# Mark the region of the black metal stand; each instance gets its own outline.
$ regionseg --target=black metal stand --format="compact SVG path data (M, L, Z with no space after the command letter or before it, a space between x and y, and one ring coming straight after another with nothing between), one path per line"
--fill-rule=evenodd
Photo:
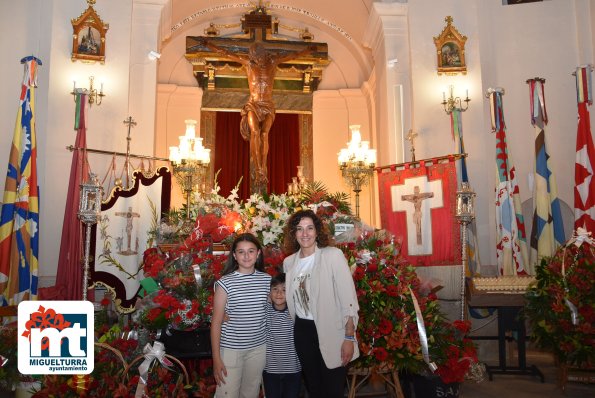
M529 375L539 377L543 384L545 380L543 373L534 365L527 365L526 358L526 332L525 323L520 315L525 303L523 294L487 293L480 293L471 287L468 291L469 293L468 302L470 307L483 308L497 308L498 336L471 336L471 339L478 340L498 340L498 350L499 358L498 365L487 365L486 369L491 382L494 374L511 375ZM508 366L506 356L506 340L516 340L517 344L518 358L518 366ZM516 339L507 336L508 330L516 334Z
M486 368L490 381L493 379L493 374L510 374L538 376L542 383L545 381L543 373L534 365L527 366L526 359L526 333L524 321L518 317L522 307L498 307L498 336L499 362L498 366L487 366ZM506 361L506 333L508 330L517 332L518 367L507 366Z

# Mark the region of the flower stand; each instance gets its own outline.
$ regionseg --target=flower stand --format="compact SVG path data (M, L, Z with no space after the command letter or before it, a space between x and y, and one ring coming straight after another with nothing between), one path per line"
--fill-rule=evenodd
M574 382L590 384L595 384L595 368L583 368L571 367L565 364L559 364L558 371L558 385L562 391L565 391L566 386L568 382Z
M384 365L380 367L368 368L350 368L348 371L349 389L348 398L354 398L358 396L357 392L365 385L375 384L377 381L381 381L387 389L391 389L394 397L399 398L405 398L401 386L397 369L390 369Z

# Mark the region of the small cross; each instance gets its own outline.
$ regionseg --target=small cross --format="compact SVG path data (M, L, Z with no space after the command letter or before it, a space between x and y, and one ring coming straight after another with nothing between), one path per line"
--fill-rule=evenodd
M127 116L129 117L122 122L128 126L127 138L127 148L125 164L126 174L126 187L128 190L131 177L130 166L130 156L131 128L137 125L137 124L131 116Z
M411 154L411 161L414 162L415 162L415 143L414 141L418 134L417 132L414 132L411 128L408 133L406 138L411 144L411 150L410 148Z

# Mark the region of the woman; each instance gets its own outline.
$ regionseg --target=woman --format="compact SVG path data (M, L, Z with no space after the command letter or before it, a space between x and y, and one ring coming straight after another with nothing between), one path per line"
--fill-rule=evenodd
M308 393L310 398L338 398L344 396L347 364L359 356L355 334L359 308L354 283L346 260L341 250L329 246L331 239L318 216L312 210L303 210L295 213L290 217L285 227L284 249L286 253L294 253L284 260L284 269L286 273L286 298L289 311L295 321L294 330L294 337L297 354L301 363Z
M222 273L222 277L216 282L211 327L211 339L214 377L217 384L216 397L237 398L258 398L260 383L266 359L266 322L265 313L269 295L271 276L263 272L264 264L261 246L255 235L245 233L237 236L231 247L227 263Z

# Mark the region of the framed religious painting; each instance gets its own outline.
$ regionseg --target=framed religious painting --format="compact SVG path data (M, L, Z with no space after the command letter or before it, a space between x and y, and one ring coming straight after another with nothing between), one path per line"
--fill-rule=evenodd
M467 37L460 34L452 23L453 19L450 15L445 18L446 25L439 36L433 38L436 46L437 60L437 69L438 75L444 74L451 75L455 75L459 73L466 74L467 68L465 58L465 45Z
M103 22L93 7L95 0L87 0L88 8L77 18L71 20L73 28L73 33L72 52L71 59L73 62L78 60L87 63L92 63L96 62L105 63L105 57L106 35L109 25Z

